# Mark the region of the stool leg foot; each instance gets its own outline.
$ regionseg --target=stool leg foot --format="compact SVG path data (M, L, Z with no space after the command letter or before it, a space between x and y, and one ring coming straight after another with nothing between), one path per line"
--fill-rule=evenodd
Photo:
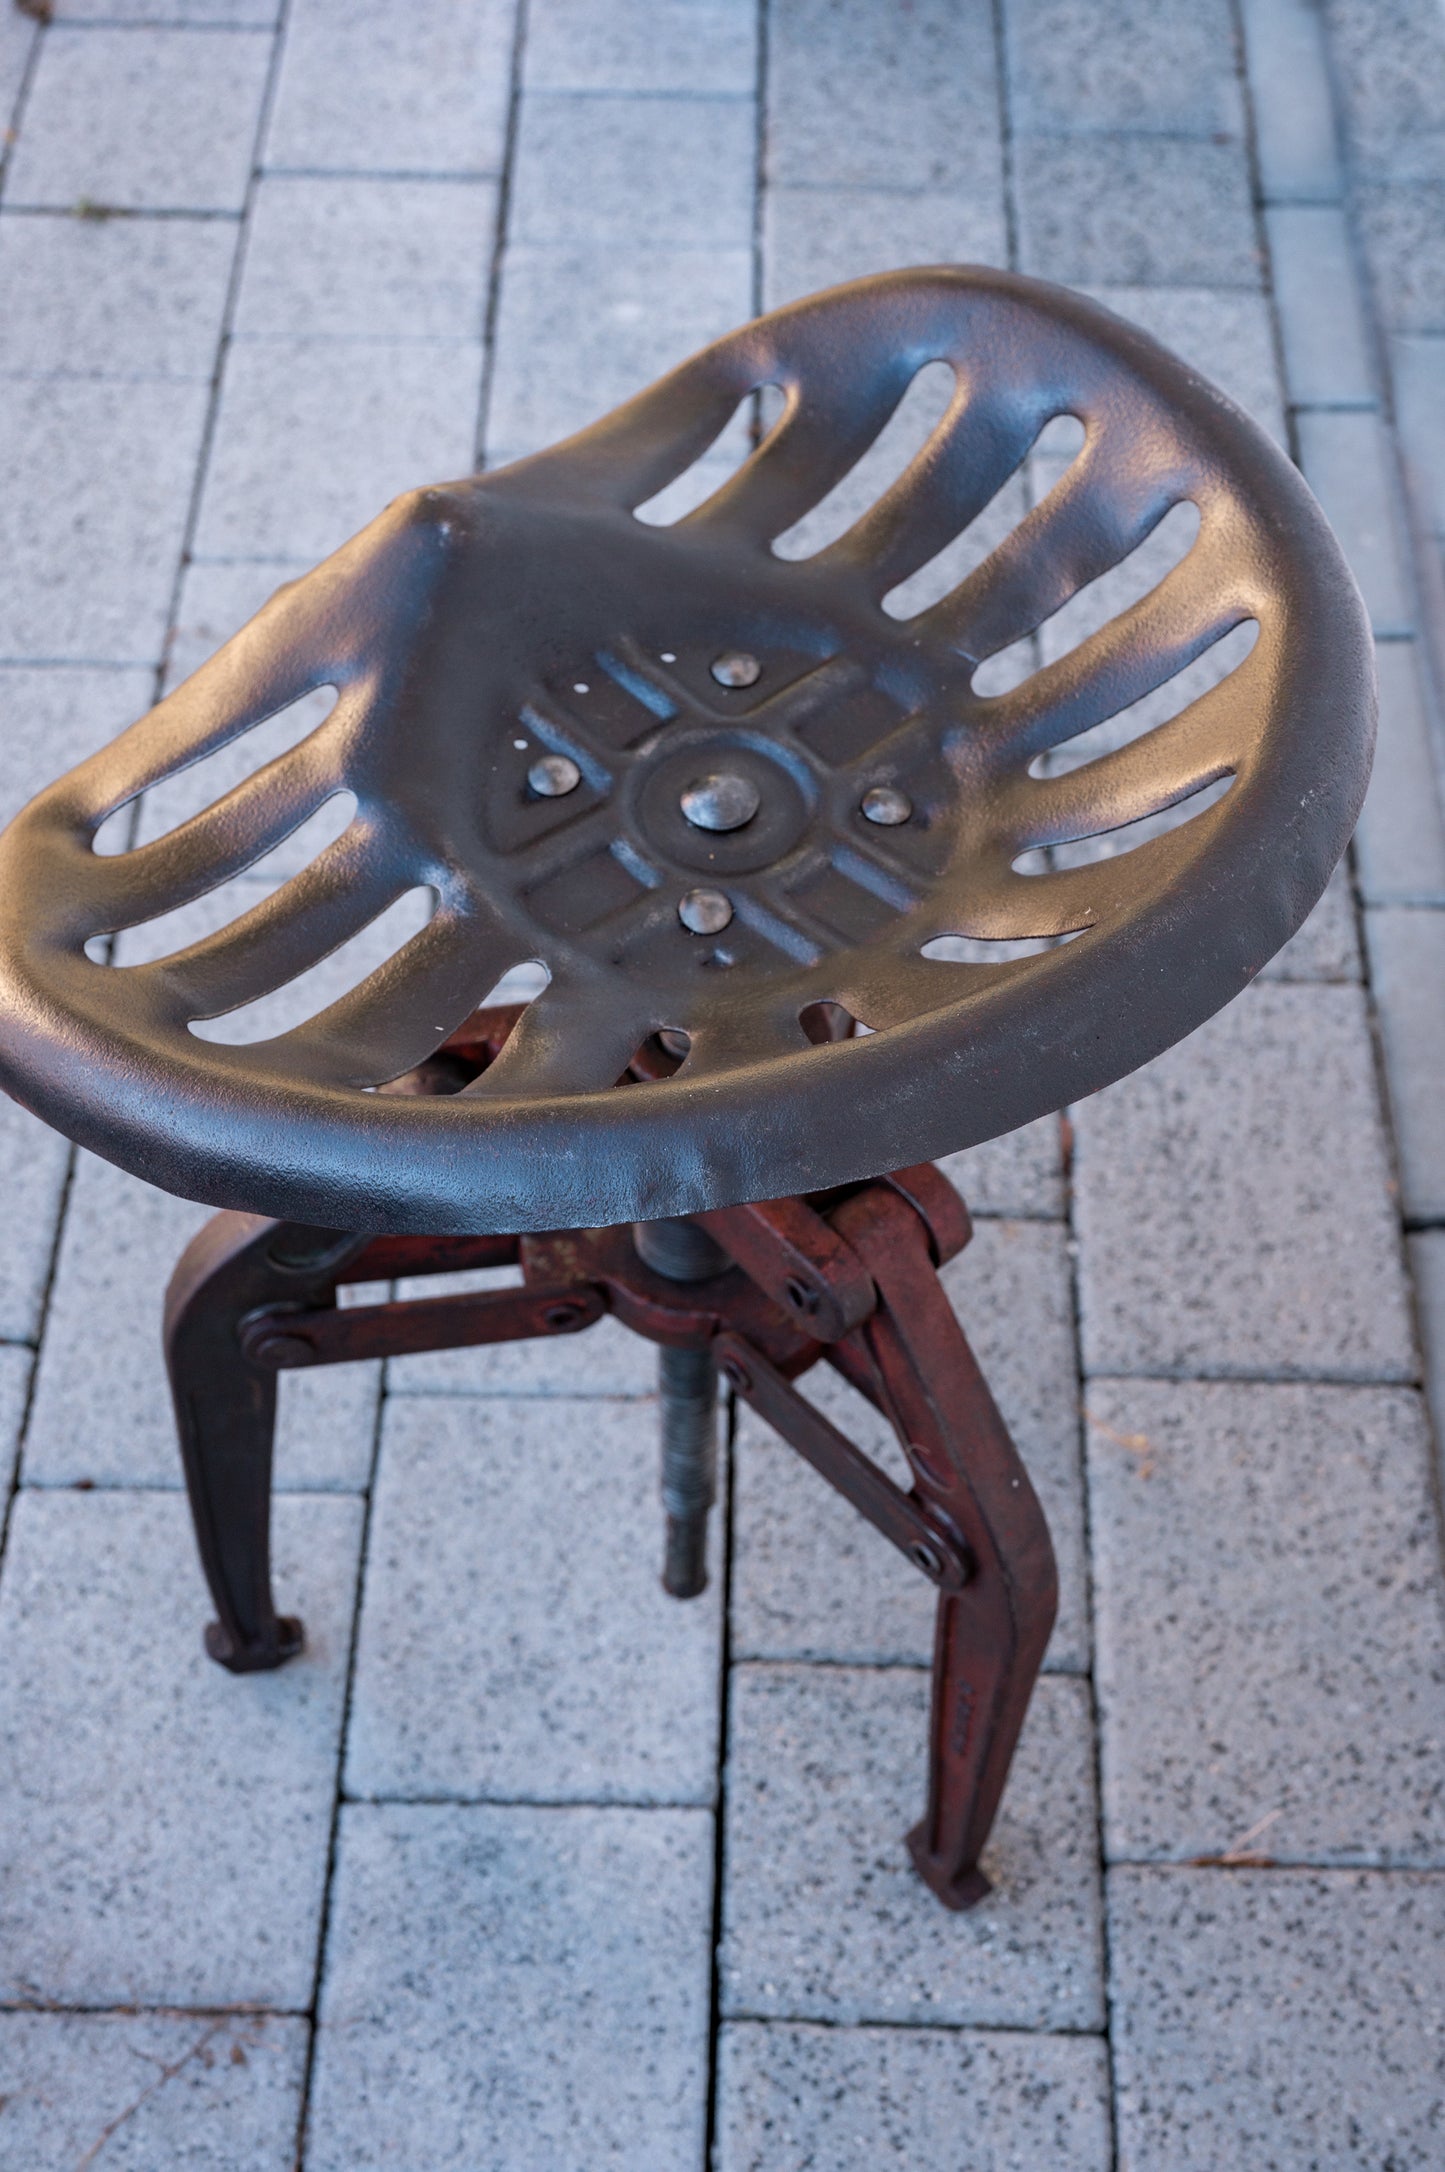
M945 1905L959 1911L974 1906L991 1888L978 1860L994 1820L1056 1612L1055 1566L1042 1512L1000 1420L994 1428L980 1423L974 1435L973 1484L953 1491L953 1519L969 1541L975 1572L960 1594L940 1598L937 1617L932 1703L929 1724L928 1798L925 1817L906 1839L917 1873ZM980 1400L987 1394L976 1375Z
M928 1800L925 1818L906 1836L910 1855L919 1876L947 1907L962 1911L974 1906L991 1888L978 1860L997 1811L1053 1617L1050 1592L1023 1597L1008 1562L984 1557L963 1593L940 1601L936 1636L933 1694L929 1725Z
M914 1473L915 1498L958 1535L970 1560L970 1574L960 1591L941 1593L937 1609L925 1816L906 1840L919 1876L945 1905L958 1911L974 1906L990 1889L978 1860L993 1823L1057 1609L1057 1576L1047 1525L1025 1469L944 1291L916 1220L902 1202L883 1198L869 1207L852 1201L836 1221L867 1263L880 1293L879 1307L858 1333L858 1356L871 1361L874 1383Z
M302 1648L303 1634L299 1620L277 1616L270 1585L270 1514L272 1455L276 1405L275 1375L246 1366L232 1332L222 1340L220 1320L206 1319L203 1296L169 1354L180 1446L198 1549L218 1618L205 1629L205 1648L212 1659L236 1673L277 1668Z
M207 1656L233 1673L273 1670L301 1651L305 1644L304 1626L296 1616L275 1616L275 1639L255 1641L248 1645L237 1645L219 1621L210 1622L204 1631L203 1642Z
M993 1890L991 1881L977 1864L953 1875L942 1874L929 1851L927 1827L921 1822L906 1835L905 1842L915 1869L922 1880L945 1906L956 1912L965 1912L979 1903Z
M198 1551L218 1618L205 1630L205 1651L218 1663L237 1673L276 1669L303 1648L301 1621L277 1614L271 1590L270 1551L271 1467L277 1396L275 1370L248 1362L237 1333L242 1320L260 1305L307 1294L306 1243L322 1235L251 1215L223 1212L208 1223L179 1260L166 1298L165 1352Z

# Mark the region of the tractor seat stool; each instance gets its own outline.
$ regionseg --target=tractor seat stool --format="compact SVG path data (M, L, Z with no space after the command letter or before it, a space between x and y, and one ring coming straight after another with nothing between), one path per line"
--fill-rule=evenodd
M1088 1095L1164 1050L1236 995L1304 920L1346 845L1366 786L1375 711L1369 637L1358 593L1316 503L1282 453L1216 389L1138 330L1075 293L989 269L927 269L864 279L772 313L722 339L573 439L497 472L410 493L264 609L148 716L33 800L0 840L0 1079L18 1099L83 1145L170 1191L223 1208L181 1258L167 1298L166 1347L198 1545L217 1613L206 1647L234 1671L276 1667L301 1647L301 1623L274 1611L268 1553L271 1448L279 1368L579 1331L609 1312L660 1347L666 1586L681 1598L702 1589L719 1375L939 1588L926 1814L908 1840L920 1876L952 1908L989 1890L979 1862L1056 1611L1054 1556L1039 1505L938 1278L970 1234L964 1206L931 1162ZM953 371L948 408L904 471L825 548L786 557L774 546L856 468L927 364ZM1046 632L1001 691L980 670L1131 554L1185 500L1197 510L1197 539L1155 586L1061 654ZM361 982L289 1030L245 1034L235 1015L318 964L415 889L432 892L431 918ZM1030 452L1056 417L1082 424L1082 449L1021 521L935 602L902 616L895 590L935 560L1010 482L1057 471ZM336 703L304 738L157 835L138 798L323 687ZM124 934L222 891L343 792L355 805L340 834L246 909L210 897L208 931L130 961ZM895 1429L912 1482L898 1487L792 1385L825 1358ZM741 408L754 449L697 507L668 525L636 514L705 456ZM476 1293L339 1306L339 1286L511 1264L522 1280ZM127 806L125 850L97 836ZM508 1003L524 965L542 991Z

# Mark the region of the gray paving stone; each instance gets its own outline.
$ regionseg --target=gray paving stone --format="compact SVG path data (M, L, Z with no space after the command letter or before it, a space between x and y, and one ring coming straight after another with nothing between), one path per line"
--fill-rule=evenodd
M306 2061L307 2025L303 2018L254 2015L107 2014L11 2011L0 2016L0 2162L31 2172L76 2172L76 2167L100 2162L111 2172L154 2172L162 2165L193 2172L290 2172Z
M29 1393L33 1359L31 1350L23 1345L0 1344L0 1490L7 1494L14 1480L21 1428L24 1420Z
M6 204L70 208L80 203L134 210L239 210L244 200L271 53L271 39L250 31L217 29L203 37L185 29L159 26L128 29L54 26L42 45L5 191Z
M1399 1261L1397 1225L1362 995L1356 988L1257 984L1191 1037L1130 1078L1076 1106L1074 1180L1085 1368L1092 1373L1409 1380L1416 1371Z
M1269 303L1263 295L1184 286L1101 286L1091 290L1097 300L1140 326L1215 382L1281 444L1287 443L1287 436Z
M378 1476L347 1751L347 1792L359 1796L710 1803L715 1790L720 1638L717 1568L706 1597L683 1606L662 1592L655 1406L590 1400L412 1400L389 1405Z
M0 141L8 135L15 107L39 32L37 21L12 8L0 11Z
M202 384L29 379L9 383L0 407L0 553L9 572L0 599L0 658L155 664L160 653L209 395Z
M1063 1135L1059 1117L1047 1117L940 1161L938 1166L962 1194L973 1215L1053 1219L1064 1214Z
M931 1662L936 1595L925 1579L753 1413L739 1412L732 1582L733 1652L739 1658L816 1659L865 1663ZM986 1220L965 1252L944 1271L944 1282L1044 1505L1060 1567L1061 1612L1045 1664L1066 1672L1086 1669L1089 1651L1078 1434L1078 1398L1069 1265L1062 1226ZM828 1367L820 1366L798 1383L802 1392L905 1486L908 1469L883 1418Z
M778 0L769 16L766 169L769 184L853 187L997 194L1001 184L997 70L991 10L984 0L919 0L907 10L880 11L865 0Z
M660 2172L702 2163L707 2085L711 1819L697 1811L381 1805L345 1808L330 1924L306 2162L307 2172L352 2172L424 2164L429 2172L469 2172L481 2161L496 2172L528 2172L537 2165Z
M167 1195L84 1152L73 1179L26 1448L25 1473L27 1484L179 1487L183 1480L161 1347L161 1318L165 1288L180 1252L211 1211ZM369 1482L381 1364L365 1363L281 1374L274 1483L279 1490L360 1491Z
M1424 539L1418 569L1422 585L1427 588L1431 596L1431 623L1435 623L1437 602L1445 593L1445 536Z
M1187 1861L1243 1848L1283 1863L1445 1867L1445 1627L1427 1422L1420 1396L1406 1389L1096 1381L1089 1394L1088 1462L1096 1605L1106 1851L1115 1859Z
M34 1342L39 1336L42 1307L53 1252L55 1231L69 1158L68 1143L4 1094L0 1094L0 1196L6 1201L7 1241L0 1255L0 1338Z
M1333 202L1339 198L1343 186L1337 146L1333 102L1318 11L1311 0L1242 0L1241 15L1262 190L1265 202Z
M911 1871L901 1837L922 1809L928 1676L914 1670L741 1666L733 1674L727 1777L728 1864L721 1971L723 2012L730 2018L929 2023L1082 2030L1101 2026L1099 1898L1087 1695L1084 1685L1054 1677L1039 1682L984 1864L996 1887L980 1906L960 1916L944 1909Z
M87 23L150 24L158 21L206 28L238 26L271 27L280 14L280 0L52 0L52 20L58 22L74 21Z
M0 1590L0 1848L7 1869L0 1890L0 1998L79 2005L306 2006L311 1998L329 1841L360 1519L358 1502L295 1497L279 1502L274 1531L279 1599L307 1618L308 1651L277 1674L234 1678L203 1655L200 1633L207 1611L183 1501L172 1494L27 1493L17 1499Z
M1445 1012L1440 999L1445 983L1445 912L1437 908L1372 907L1366 910L1365 924L1373 987L1384 1050L1389 1097L1399 1160L1402 1210L1409 1219L1445 1221L1445 1099L1440 1091L1445 1072Z
M738 97L591 95L535 92L522 101L509 216L509 237L515 244L573 249L603 246L733 250L751 247L753 218L755 125L752 102Z
M298 0L289 8L285 43L264 159L267 166L348 173L500 174L504 154L515 10L514 0L411 0L402 15L386 0Z
M1411 1235L1406 1242L1416 1296L1417 1314L1423 1353L1427 1397L1432 1414L1435 1443L1445 1477L1445 1397L1445 1230L1424 1230Z
M165 662L163 689L167 693L192 673L265 604L284 581L310 569L302 559L289 567L272 562L189 562L184 570Z
M39 790L106 743L150 707L154 678L150 669L92 669L74 666L0 666L0 822L8 822Z
M752 254L745 247L699 250L631 248L618 251L511 248L505 258L486 436L489 448L510 458L536 451L592 421L701 347L747 319L752 309Z
M1265 210L1272 276L1290 395L1293 404L1304 406L1374 406L1376 397L1365 326L1356 284L1353 251L1343 209L1332 205L1286 204Z
M1361 891L1367 904L1445 904L1445 822L1420 680L1420 664L1414 643L1390 642L1376 646L1381 710L1373 773L1355 838L1355 859Z
M313 560L335 549L403 489L472 471L481 364L481 345L471 342L357 343L239 342L230 351L196 542L198 557Z
M776 307L841 281L885 270L940 263L1007 263L1008 249L1001 174L975 188L908 192L875 187L769 186L764 195L764 307Z
M1445 1993L1445 1880L1427 1875L1327 1872L1317 1874L1120 1869L1109 1874L1116 2109L1120 2163L1183 2172L1213 2172L1224 2164L1268 2166L1275 2172L1426 2171L1437 2162L1445 2095L1437 2016Z
M556 1397L644 1397L656 1391L657 1355L653 1345L607 1318L576 1336L429 1353L388 1361L387 1390L392 1395L441 1394ZM438 1276L398 1283L398 1295L440 1294L505 1286L519 1280L519 1270L503 1269L456 1276Z
M1243 117L1233 52L1233 24L1226 0L1136 0L1102 14L1080 0L1008 0L1005 9L1010 105L1015 129L1019 134L1144 133L1204 139L1243 135Z
M1265 980L1343 982L1361 979L1361 962L1354 907L1346 866L1340 863L1321 898L1299 930L1265 966L1260 977Z
M1445 177L1445 21L1430 0L1325 0L1323 12L1327 21L1352 163L1360 171L1392 177Z
M178 218L159 220L0 215L0 282L7 294L7 308L0 320L0 373L212 379L236 237L235 225L223 220Z
M1104 2172L1111 2163L1109 2088L1104 2044L1098 2039L915 2029L842 2029L805 2025L734 2023L720 2033L718 2172L874 2172L882 2164L944 2167L966 2161L970 2172Z
M1445 537L1445 336L1399 336L1390 343L1391 365L1395 389L1397 421L1406 465L1430 532Z
M279 15L281 0L51 0L51 21L88 23L189 25L204 29L244 26L265 28L274 25Z
M750 0L612 0L602 9L592 0L532 0L528 14L523 76L524 90L734 93L751 97L755 88L757 63L757 12Z
M427 180L274 174L265 175L256 190L235 327L237 337L294 340L298 334L329 339L479 339L482 333L497 203L497 185L489 180Z
M1163 137L1018 138L1015 153L1022 267L1035 274L1075 284L1145 284L1253 288L1262 284L1243 146Z
M1414 616L1401 549L1384 433L1379 419L1371 413L1303 411L1297 418L1301 465L1346 554L1365 601L1376 636L1409 633Z
M1370 182L1360 184L1353 193L1356 213L1372 274L1377 308L1386 328L1401 333L1445 333L1445 180L1394 183Z

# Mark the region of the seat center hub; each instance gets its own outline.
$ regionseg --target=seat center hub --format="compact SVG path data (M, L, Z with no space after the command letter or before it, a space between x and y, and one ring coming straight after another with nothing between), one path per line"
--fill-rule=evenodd
M662 736L654 751L633 769L623 803L623 822L640 850L670 862L674 868L723 879L773 866L795 850L813 818L817 787L804 757L741 725L733 727L674 730Z
M695 828L714 833L728 832L742 828L758 813L762 794L753 778L734 770L712 771L696 779L682 792L679 804L685 819Z

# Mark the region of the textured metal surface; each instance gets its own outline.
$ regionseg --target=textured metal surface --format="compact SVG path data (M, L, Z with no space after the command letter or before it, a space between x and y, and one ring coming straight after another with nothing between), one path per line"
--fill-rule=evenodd
M980 1141L1123 1075L1226 1003L1300 924L1346 843L1366 783L1374 715L1370 649L1358 594L1313 498L1280 452L1213 388L1134 328L1073 294L992 270L899 273L837 289L743 327L575 439L499 473L410 494L263 612L150 716L29 805L0 842L0 1077L20 1099L85 1144L176 1192L332 1227L455 1232L628 1222L820 1187ZM334 710L302 743L166 836L107 858L90 841L112 810L323 684L340 689ZM1181 500L1199 507L1197 542L1153 592L1007 694L976 693L973 673L1122 558ZM92 963L85 944L198 899L255 862L343 788L358 804L343 836L235 924L149 964ZM289 982L418 884L436 894L431 923L349 996L268 1042L217 1046L188 1030ZM810 559L782 560L771 546L859 460L924 364L941 359L957 373L950 411L902 478L841 539ZM1022 526L938 605L899 621L881 601L986 506L1053 416L1084 422L1084 451ZM486 1074L450 1096L373 1093L429 1056L510 967L534 959L552 976ZM1255 620L1259 638L1230 678L1133 743L1062 774L1032 775L1037 757L1162 686L1233 627ZM674 527L648 526L633 511L698 459L749 393L782 387L783 414L735 478ZM1165 834L1095 864L1020 872L1020 856L1152 816L1227 777L1225 795ZM680 803L699 778L725 772L757 787L758 813L732 831L699 830ZM996 964L924 956L937 936L1073 939ZM732 917L711 935L691 932L679 904L699 888L723 895ZM528 788L528 770L550 754L578 767L578 787L550 797ZM619 1086L636 1051L661 1032L682 1065ZM908 820L869 822L861 802L878 787L907 799ZM875 1030L839 1040L809 1029L823 1004Z

